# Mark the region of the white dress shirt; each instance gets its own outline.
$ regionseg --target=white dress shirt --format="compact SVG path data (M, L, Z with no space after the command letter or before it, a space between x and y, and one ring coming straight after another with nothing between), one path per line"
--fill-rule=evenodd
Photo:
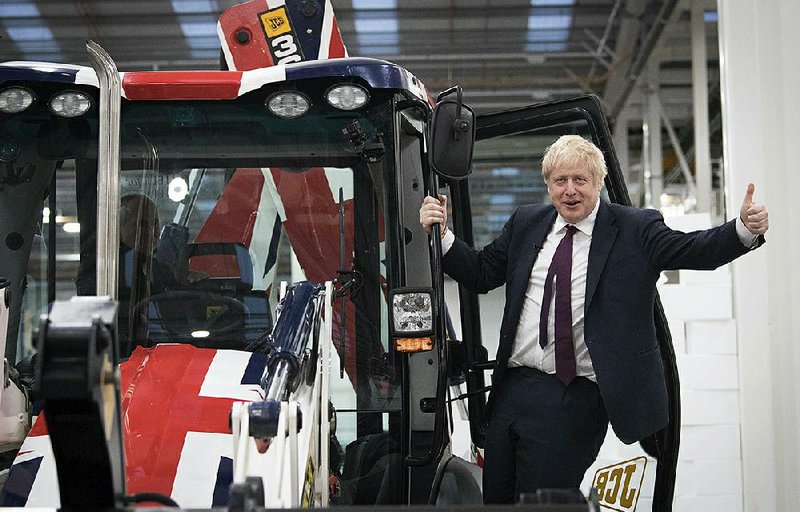
M555 374L555 345L554 341L555 321L555 300L551 300L550 311L548 318L548 342L543 350L539 344L539 326L545 279L557 247L566 232L567 222L558 215L536 259L530 277L523 304L518 327L511 355L508 362L509 367L525 366L535 368L550 374ZM599 201L588 217L574 225L577 229L573 239L572 278L571 288L572 296L572 323L577 375L596 380L590 356L584 339L584 308L588 259L594 225L599 207ZM736 218L736 233L742 244L751 248L758 237L748 231L741 219ZM442 238L442 251L445 255L452 246L455 237L449 228Z
M539 343L539 327L545 280L556 249L565 235L568 223L558 215L535 261L529 280L522 307L519 323L508 367L523 366L533 367L550 374L555 373L555 300L551 301L548 319L548 342L543 350ZM574 235L573 242L571 294L573 339L575 344L576 374L595 380L595 376L588 350L584 338L584 304L589 252L593 229L599 206L599 200L591 214L574 226L578 229Z

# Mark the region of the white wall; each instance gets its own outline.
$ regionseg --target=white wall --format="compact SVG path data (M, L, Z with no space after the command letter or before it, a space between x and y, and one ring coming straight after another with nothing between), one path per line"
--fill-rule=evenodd
M798 162L796 134L800 125L800 66L797 59L800 35L795 25L800 17L800 3L795 0L719 0L719 13L723 118L728 212L738 211L746 184L751 181L756 184L756 200L769 206L771 222L767 246L733 264L733 304L739 343L740 404L743 471L744 509L748 511L779 511L795 509L800 499L800 372L800 296L800 273L797 268L800 257L800 228L796 220Z
M733 315L732 284L730 265L712 271L679 270L676 283L660 283L659 292L673 339L681 387L681 442L677 472L674 505L675 510L683 512L734 512L742 510L742 466L740 424L740 387L736 325ZM686 232L711 227L712 223L708 213L665 218L670 227Z

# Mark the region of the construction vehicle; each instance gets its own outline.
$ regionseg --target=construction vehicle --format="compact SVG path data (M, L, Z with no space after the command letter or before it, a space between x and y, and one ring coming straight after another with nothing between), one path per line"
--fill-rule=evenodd
M630 203L597 98L587 97L474 118L457 87L439 97L435 110L422 83L407 70L383 60L348 58L304 62L306 55L345 56L343 44L304 44L305 33L338 34L329 4L291 1L264 11L251 1L220 20L227 71L121 73L99 45L87 44L94 68L7 63L0 67L0 196L1 274L7 281L6 359L22 373L2 395L18 390L17 416L28 419L26 394L32 388L45 407L18 453L2 495L6 505L119 507L145 501L195 508L229 505L233 508L476 502L481 496L470 466L450 458L454 405L467 405L470 442L482 447L486 383L483 374L494 365L482 344L478 297L463 289L445 299L438 234L424 235L417 218L423 196L449 189L455 235L472 243L469 174L473 153L505 137L535 137L539 148L563 133L578 133L594 141L604 152L609 170L605 191L612 202ZM658 326L673 406L670 426L652 440L658 457L652 510L670 510L677 453L679 415L676 371L666 323L660 314ZM245 49L267 61L262 68L245 58ZM23 422L9 443L19 443L28 426ZM80 225L70 237L60 229L71 223ZM447 384L463 382L457 398Z

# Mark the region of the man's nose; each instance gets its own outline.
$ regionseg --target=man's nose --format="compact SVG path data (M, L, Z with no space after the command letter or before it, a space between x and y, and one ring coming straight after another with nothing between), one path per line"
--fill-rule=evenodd
M576 193L576 189L572 180L567 180L567 184L565 190L566 194L571 195Z

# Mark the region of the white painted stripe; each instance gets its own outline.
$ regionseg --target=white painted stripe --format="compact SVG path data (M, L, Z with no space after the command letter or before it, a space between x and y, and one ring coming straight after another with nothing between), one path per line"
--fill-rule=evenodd
M232 55L220 22L218 20L217 26L217 30L218 38L220 42L224 57L229 70L237 70L236 66L235 61Z
M182 509L191 508L211 509L218 468L221 457L232 458L232 434L195 432L191 431L186 434L171 493L172 499L176 501Z
M353 174L351 170L347 169L332 167L325 167L324 170L332 196L334 203L338 204L339 200L339 188L341 187L343 191L343 199L346 201L354 198L354 185Z
M247 352L232 350L217 350L207 372L200 390L198 396L202 397L223 398L252 401L261 399L263 394L259 384L247 385L239 384L252 354Z
M422 81L418 79L417 78L417 82L419 86L421 93L421 97L424 101L428 102L428 93L426 87Z
M333 9L330 0L325 0L325 9L320 38L320 44L319 48L318 59L324 60L329 58L330 46L334 15Z
M250 241L249 250L253 264L253 290L265 290L273 283L277 262L271 270L265 268L276 220L276 216L280 216L281 220L285 220L286 214L281 198L277 191L272 174L269 168L261 168L264 178L262 190L252 237Z
M285 0L267 0L267 5L268 9L273 9L285 5Z
M8 323L10 316L10 301L3 300L0 304L0 334L0 347L3 351L4 355L6 348L6 335L8 327ZM3 290L3 295L7 298L11 295L5 295L6 290Z
M90 85L95 87L99 87L99 81L95 72L93 68L81 67L76 74L75 83L80 84Z
M119 74L120 76L119 81L120 79L121 88L120 86L121 92L121 97L127 99L127 96L123 85L121 84L124 84L124 78L125 72L120 72Z
M277 187L274 181L270 168L262 168L265 177L264 190L263 188L264 193L269 192L272 201L283 222L286 220L286 212L280 195L277 190Z
M26 507L60 507L60 498L55 460L49 435L27 437L19 452L32 451L17 458L14 463L17 463L43 457L28 497Z
M424 86L412 73L407 70L403 69L405 75L406 81L406 87L413 93L421 99L427 101L427 96L424 90Z
M248 71L244 71L241 79L241 83L238 95L241 96L249 92L257 89L266 84L284 81L286 80L286 71L283 65L259 69Z

